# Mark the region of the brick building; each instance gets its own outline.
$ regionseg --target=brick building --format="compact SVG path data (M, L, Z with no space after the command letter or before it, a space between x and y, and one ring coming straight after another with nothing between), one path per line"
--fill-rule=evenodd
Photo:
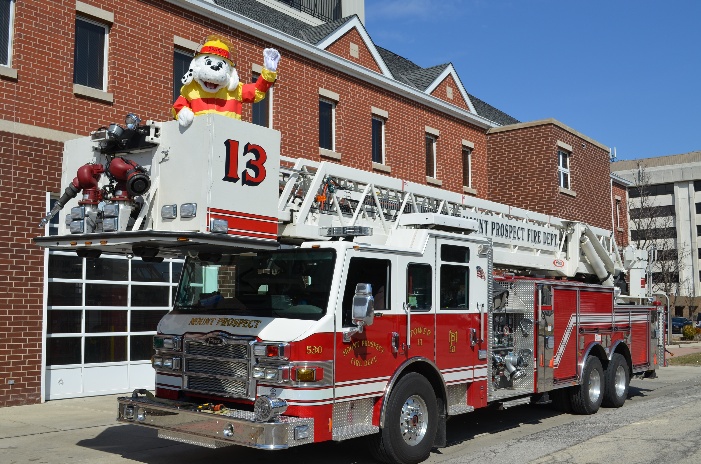
M373 43L363 25L364 0L290 1L264 0L126 0L117 3L92 0L0 0L0 194L5 200L0 215L0 279L6 290L0 298L0 405L24 404L50 399L120 392L153 385L149 346L156 322L168 309L182 263L175 260L153 265L120 257L93 259L42 250L32 244L32 237L43 234L36 224L65 186L59 185L62 142L84 135L109 122L121 122L127 112L137 112L142 119L166 120L181 76L199 42L211 32L230 37L237 49L236 67L243 82L261 71L263 48L273 46L282 52L278 80L268 98L254 107L244 106L243 118L281 131L283 155L335 162L570 219L582 220L603 228L614 229L616 201L624 203L619 214L625 214L625 182L608 175L608 148L553 119L524 124L469 93L451 63L424 68ZM626 230L617 242L627 244Z

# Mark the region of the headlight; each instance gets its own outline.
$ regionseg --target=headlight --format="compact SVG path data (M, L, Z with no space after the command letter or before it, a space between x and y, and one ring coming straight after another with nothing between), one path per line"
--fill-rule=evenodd
M197 207L197 203L183 203L180 207L180 214L181 218L192 218L196 216Z
M84 229L84 220L73 220L70 224L70 233L74 234L79 233L83 233Z
M154 336L153 343L154 349L158 350L160 349L174 351L180 351L182 348L182 337L178 336Z
M278 369L276 368L266 368L265 371L265 379L268 380L277 380L278 378Z
M161 356L154 356L152 359L152 366L155 367L162 367L163 365L163 360Z
M227 233L228 231L228 221L221 219L211 219L210 224L210 232L215 233Z
M278 344L269 344L262 343L258 344L253 344L253 352L254 356L259 357L273 358L286 359L286 352L287 344L282 343Z
M261 379L265 377L265 369L261 367L254 367L253 370L253 378L256 379Z
M115 218L119 216L119 204L115 203L110 203L112 204L108 204L104 205L103 212L103 216L106 218Z
M103 221L103 231L106 232L114 232L118 230L118 218L114 217L110 217L112 218L104 218Z
M173 204L174 205L166 205L162 206L161 211L161 217L164 219L175 219L177 216L177 205Z

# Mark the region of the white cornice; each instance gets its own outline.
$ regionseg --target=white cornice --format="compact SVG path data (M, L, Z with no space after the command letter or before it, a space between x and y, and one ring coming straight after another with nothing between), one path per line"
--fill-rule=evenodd
M315 46L263 24L257 22L205 0L165 0L170 3L192 12L234 27L241 32L247 33L271 44L279 46L299 54L320 64L331 67L350 76L385 89L391 90L399 95L440 110L446 114L460 119L474 125L487 129L500 126L485 118L462 109L381 74L377 73Z
M393 78L393 76L378 52L373 42L357 16L354 16L351 20L347 21L344 25L335 31L316 45L321 49L325 49L342 37L352 29L355 28L358 32L363 40L365 45L368 49L384 75L390 78Z
M476 111L467 93L451 62L444 70L433 82L425 91L425 93L430 95L449 75L452 76L457 85L458 89L464 100L471 112L476 114Z

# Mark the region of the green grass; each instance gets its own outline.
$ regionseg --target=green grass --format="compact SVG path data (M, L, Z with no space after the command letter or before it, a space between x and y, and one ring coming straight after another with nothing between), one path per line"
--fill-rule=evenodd
M671 357L668 354L667 359L669 365L701 366L701 353L695 353L691 354Z

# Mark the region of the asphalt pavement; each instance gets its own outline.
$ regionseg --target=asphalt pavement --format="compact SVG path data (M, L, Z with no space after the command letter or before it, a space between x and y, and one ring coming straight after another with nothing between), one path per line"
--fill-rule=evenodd
M426 463L531 462L653 462L701 462L701 446L693 446L690 456L670 454L678 451L661 448L660 440L665 440L665 446L677 443L688 443L689 437L701 437L701 424L697 419L697 411L701 410L701 368L673 366L661 369L657 379L632 380L629 400L622 409L603 409L593 416L576 416L558 413L546 407L537 408L521 406L502 411L481 410L451 419L448 432L448 447L434 452ZM372 462L361 439L303 446L287 450L270 452L238 447L208 449L158 438L155 430L116 422L117 395L51 401L41 404L0 408L0 464L34 463L124 463L169 464L185 462L189 464L229 461L234 462L279 463L282 459L287 462L363 464ZM607 460L603 449L613 452L621 445L633 451L649 442L647 433L659 441L645 453ZM668 350L678 355L690 350L701 351L701 343L669 345ZM585 457L585 450L595 453L590 459Z

